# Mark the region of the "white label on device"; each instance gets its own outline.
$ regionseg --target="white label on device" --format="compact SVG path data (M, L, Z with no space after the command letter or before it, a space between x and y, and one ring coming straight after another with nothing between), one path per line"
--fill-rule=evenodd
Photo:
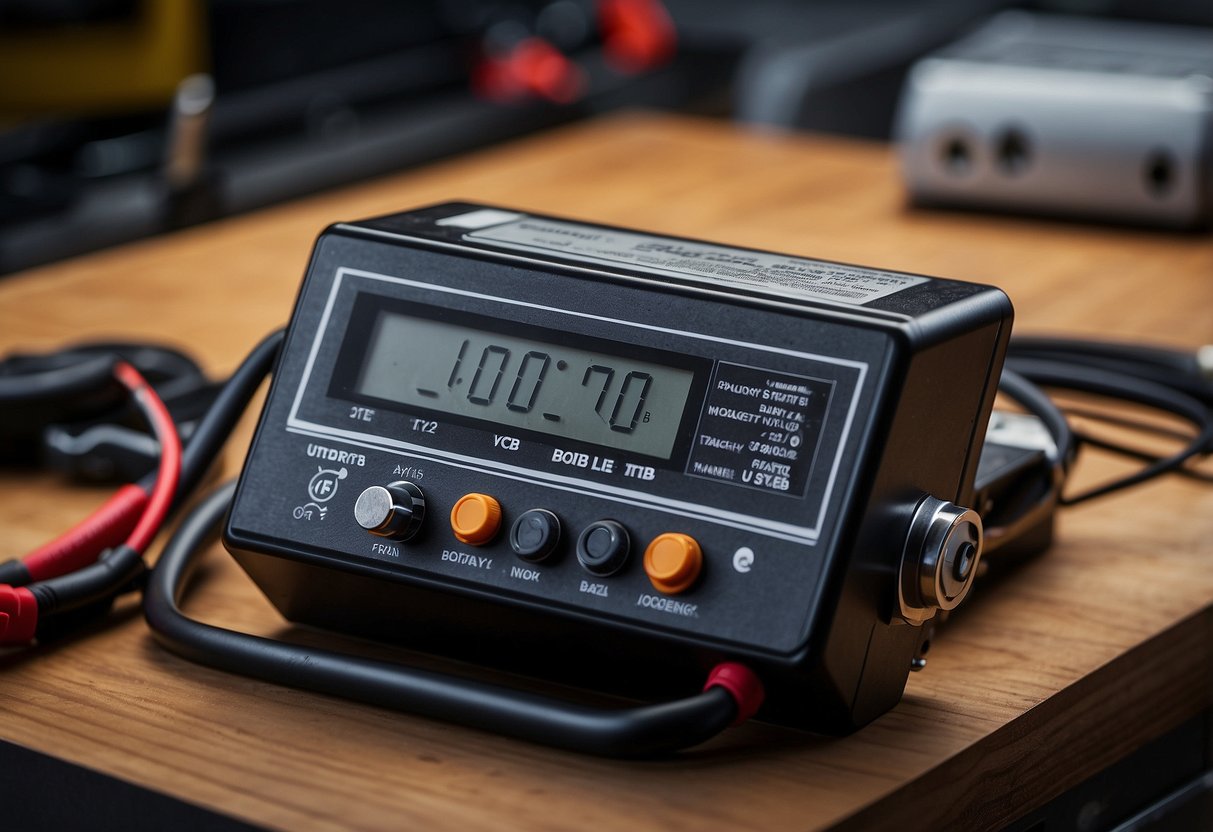
M496 209L480 209L469 212L437 220L435 225L474 229L502 223L524 217L524 214Z
M560 221L530 217L465 234L468 240L514 250L559 254L565 260L629 266L641 271L696 278L697 282L759 288L775 296L863 304L928 281L929 278L855 267L847 265L680 240Z

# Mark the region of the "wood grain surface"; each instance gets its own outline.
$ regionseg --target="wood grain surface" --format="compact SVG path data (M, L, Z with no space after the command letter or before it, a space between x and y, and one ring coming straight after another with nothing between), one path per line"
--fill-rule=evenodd
M903 704L851 738L825 739L763 725L745 726L696 751L667 762L622 763L579 757L435 722L229 676L187 663L157 648L130 603L103 630L50 647L0 655L0 737L240 818L281 829L667 829L998 828L1213 704L1213 488L1175 476L1065 513L1052 551L993 586L983 586L937 639L925 672L912 675ZM828 139L745 133L715 122L638 115L590 123L409 173L24 273L0 280L0 351L51 349L82 338L115 337L171 341L195 353L214 375L229 372L262 334L286 321L314 238L325 225L451 199L470 199L760 248L990 283L1007 289L1017 308L1017 330L1158 340L1190 348L1213 340L1213 245L1208 238L1000 217L913 211L905 206L894 157L886 147ZM49 475L0 475L0 558L22 553L80 517L105 497L100 490L66 488ZM189 608L202 619L249 631L324 640L286 626L226 555L216 548ZM1080 477L1090 482L1120 470L1118 462L1093 456L1082 460ZM235 474L251 432L250 415L226 452L225 471Z

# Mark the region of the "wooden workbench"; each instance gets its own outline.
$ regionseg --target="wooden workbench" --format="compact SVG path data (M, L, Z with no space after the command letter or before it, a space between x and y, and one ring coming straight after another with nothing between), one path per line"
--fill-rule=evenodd
M159 649L136 614L127 614L86 638L0 657L0 739L238 818L282 829L619 829L628 827L814 829L840 823L859 828L998 828L1050 799L1213 704L1213 487L1173 477L1065 513L1050 553L976 598L937 640L925 672L912 675L903 704L852 738L823 739L762 725L747 726L674 761L620 763L576 756L405 715L277 687L194 666ZM410 173L9 277L0 282L0 354L101 336L172 341L193 352L215 375L227 373L265 332L286 320L314 238L325 224L461 198L792 253L997 284L1017 306L1017 330L1164 340L1183 347L1213 341L1213 245L1208 238L998 217L912 211L906 207L893 156L886 147L828 139L747 134L720 123L651 116L632 116L582 125ZM0 476L0 558L22 553L85 514L105 493L64 487L50 476ZM229 559L216 550L190 611L206 620L263 634L289 629ZM236 473L252 427L248 418L225 457L228 472ZM1082 467L1091 480L1120 469L1093 456Z

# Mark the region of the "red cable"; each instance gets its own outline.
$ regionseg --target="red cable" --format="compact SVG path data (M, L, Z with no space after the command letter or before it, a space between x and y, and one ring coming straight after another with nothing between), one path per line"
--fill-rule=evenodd
M138 523L124 544L139 553L144 552L158 532L169 510L176 491L181 467L181 446L175 423L160 398L134 367L124 362L118 362L114 369L115 376L131 393L160 444L160 456L156 482L147 505Z
M95 562L100 553L129 539L148 511L150 497L139 485L129 484L119 489L96 511L67 532L39 547L22 559L31 582L37 582L73 572ZM115 366L114 375L138 399L137 389L148 388L145 381L131 365L121 363ZM160 440L161 435L156 426L158 417L140 400L138 404ZM160 467L163 472L165 461L162 454ZM176 435L174 424L172 434Z
M92 514L60 536L40 546L22 559L32 583L72 572L95 562L100 552L123 542L135 527L148 504L149 496L139 485L129 484L123 486Z
M38 582L80 569L93 562L104 548L117 545L123 533L129 532L123 545L141 554L155 537L171 506L180 476L182 449L175 423L159 396L133 366L119 360L114 366L113 375L131 394L160 444L159 466L154 487L149 498L138 485L128 485L118 491L96 512L69 532L35 551L23 561L33 581ZM24 644L35 638L39 619L38 601L31 588L0 585L0 644ZM140 512L138 522L132 519Z

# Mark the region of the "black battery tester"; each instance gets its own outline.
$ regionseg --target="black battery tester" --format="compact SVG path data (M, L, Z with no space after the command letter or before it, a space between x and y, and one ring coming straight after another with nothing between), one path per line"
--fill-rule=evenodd
M767 692L761 715L775 722L826 732L849 732L896 704L924 635L920 623L960 602L972 581L982 546L980 518L966 508L1011 326L1012 305L996 288L662 237L470 204L447 204L326 230L317 243L224 533L224 542L285 617L515 671L650 700L695 692L711 666L731 661L751 670Z
M0 563L0 647L30 648L89 625L123 594L142 589L145 618L158 642L179 655L214 667L589 753L641 757L690 747L751 716L819 732L844 733L870 721L898 702L909 670L922 667L934 617L963 601L980 569L1003 570L1049 546L1055 511L1171 475L1201 477L1189 464L1213 451L1213 353L1164 346L1010 334L1011 304L995 288L677 239L456 202L327 230L319 239L288 330L269 334L223 383L212 383L186 354L154 344L94 343L0 359L0 462L35 462L39 447L80 476L126 483L86 519L23 556ZM194 568L219 530L239 562L288 619L410 646L457 661L444 672L241 633L192 619L180 609ZM1165 457L1071 425L1046 388L1168 413L1192 428ZM264 377L274 381L240 480L221 486L184 517L151 570L142 556L168 518L197 488ZM1068 482L1084 447L1141 460L1130 473L1074 491ZM490 682L468 662L553 682ZM990 414L996 389L1026 412ZM127 424L132 404L151 435ZM594 692L616 694L609 706L588 702ZM1120 414L1083 413L1124 425Z

